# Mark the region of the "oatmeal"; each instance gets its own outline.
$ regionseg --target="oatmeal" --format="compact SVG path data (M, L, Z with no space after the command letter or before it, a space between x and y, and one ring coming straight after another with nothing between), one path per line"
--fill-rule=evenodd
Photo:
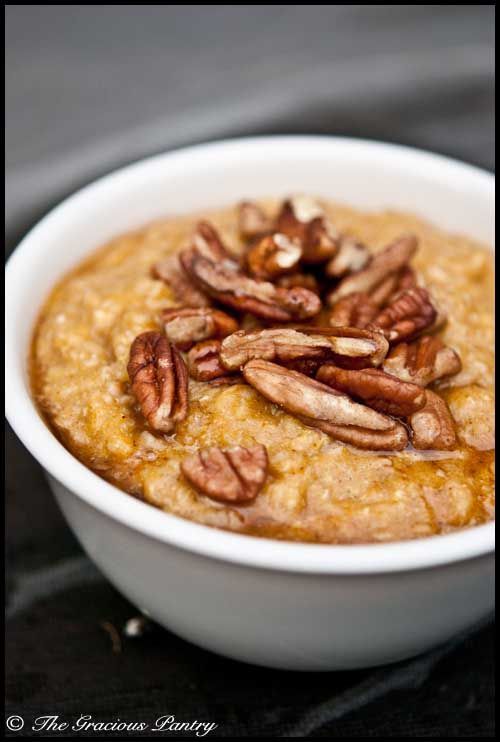
M303 197L284 202L247 203L221 211L161 221L114 239L59 283L44 306L36 328L32 350L32 376L35 399L54 432L74 455L109 482L161 509L204 524L260 536L328 543L358 543L417 538L482 523L493 518L493 260L487 248L469 239L446 233L412 215L394 212L368 213Z

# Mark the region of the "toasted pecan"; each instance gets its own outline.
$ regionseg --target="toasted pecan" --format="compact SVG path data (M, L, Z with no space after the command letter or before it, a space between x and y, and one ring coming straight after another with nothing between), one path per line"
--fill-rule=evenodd
M190 350L187 356L188 362L189 375L194 379L198 381L210 381L217 378L228 376L228 371L222 364L220 358L220 353L221 341L217 339L210 339L196 344Z
M356 402L346 395L300 373L267 361L253 360L246 364L243 370L243 374L248 383L253 386L266 398L298 417L307 425L319 428L333 437L366 448L385 450L398 450L406 445L407 437L404 426L388 416Z
M388 373L398 377L404 381L408 381L424 387L440 379L459 373L462 367L460 358L455 350L447 346L435 335L428 335L420 338L412 343L400 343L393 348L383 363L383 369Z
M220 357L223 365L229 370L237 370L251 359L260 359L280 362L286 364L293 361L312 359L322 360L333 359L349 364L359 362L364 366L380 364L388 350L388 344L381 334L358 330L354 328L328 328L304 327L296 329L286 327L245 332L238 331L222 340Z
M186 307L165 309L161 316L165 332L170 341L176 345L180 350L187 350L197 342L212 338L221 338L234 332L238 329L238 323L226 313L212 308Z
M215 500L230 504L243 504L253 501L263 486L267 477L268 459L266 448L262 445L257 445L250 448L246 448L239 446L225 450L215 447L201 450L185 459L181 464L181 470L184 475L197 491Z
M322 263L331 258L337 252L339 243L339 234L328 219L322 208L315 200L305 196L296 196L284 202L276 221L275 229L300 243L303 249L302 262L311 264Z
M317 294L320 292L320 287L317 279L313 274L297 271L297 272L286 274L279 277L275 280L276 286L287 289L297 287L305 288Z
M379 369L373 369L349 370L340 368L330 363L321 366L316 375L316 379L339 391L361 400L374 409L387 414L402 417L408 416L425 406L425 393L423 389L415 384L403 381Z
M246 265L251 275L259 279L273 279L289 272L295 270L302 256L302 248L299 242L281 233L277 232L264 236L251 246L246 254Z
M447 450L456 447L456 436L454 422L446 402L435 393L425 389L426 401L424 407L409 417L409 423L413 432L412 445L417 449L424 449Z
M328 296L328 302L331 307L340 299L350 294L359 292L371 294L375 288L388 279L391 274L397 274L405 268L417 249L417 239L411 234L398 239L381 251L375 254L366 267L359 271L348 275L344 278L340 282Z
M372 300L369 294L362 292L357 292L348 295L337 301L331 310L329 316L329 323L333 326L347 326L356 327L362 329L366 328L379 312L378 307Z
M334 348L333 356L335 363L343 367L352 368L379 367L387 354L390 345L382 333L376 329L364 329L347 326L326 327L314 326L295 326L295 329L307 334L328 336Z
M394 427L387 431L373 430L352 425L337 425L326 421L299 417L306 425L319 429L334 439L343 443L348 444L360 449L375 451L399 451L404 449L408 444L408 434L404 425L398 422L394 421Z
M410 288L414 288L417 284L415 273L411 267L406 266L399 271L390 273L387 277L370 291L370 299L377 307L381 308L395 299L402 291Z
M365 267L370 259L370 254L367 247L362 243L348 236L344 236L340 238L338 252L329 261L325 267L325 274L331 278L341 278L348 274L359 271Z
M169 256L158 262L153 266L152 271L153 276L161 280L170 287L176 300L194 307L205 307L211 305L211 299L202 291L197 286L189 277L181 265L178 254L174 254Z
M263 360L252 360L243 367L243 374L247 382L268 399L293 414L340 424L355 425L373 430L390 430L395 422L390 418L352 400L346 395L300 373Z
M317 314L321 308L321 302L317 295L310 291L299 287L290 289L277 288L271 283L250 278L243 271L236 260L226 254L221 258L220 253L212 247L203 237L201 243L205 242L205 247L200 250L196 244L181 252L181 262L188 275L207 293L216 300L241 312L248 312L263 318L279 322L284 322L309 318Z
M393 301L374 318L368 327L381 329L391 343L412 339L433 325L437 316L437 312L430 298L428 291L422 287L415 287L399 293Z
M168 339L160 333L151 331L143 333L135 338L131 346L129 360L127 368L133 392L139 403L142 413L153 430L164 433L172 433L176 424L186 418L188 407L188 376L185 363L179 351L169 343Z
M259 205L252 201L243 201L238 206L238 225L240 234L243 239L247 240L260 237L271 230L272 226L272 222Z
M191 239L191 245L197 250L199 254L212 261L219 261L235 259L235 256L230 253L222 241L217 231L211 223L203 220L197 224Z

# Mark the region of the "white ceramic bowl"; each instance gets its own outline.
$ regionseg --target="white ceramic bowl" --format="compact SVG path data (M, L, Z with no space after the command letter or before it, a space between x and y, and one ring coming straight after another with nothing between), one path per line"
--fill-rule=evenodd
M494 180L491 174L442 157L406 148L368 141L320 137L270 137L237 140L201 145L147 159L101 179L64 201L28 234L11 257L7 268L6 393L8 419L21 440L45 469L61 509L90 558L129 600L165 627L203 647L240 660L280 668L323 670L363 667L403 659L441 643L485 616L493 609L494 527L492 523L444 536L384 545L344 546L280 542L219 531L162 512L119 491L86 468L59 443L41 419L31 398L27 372L28 347L37 312L54 283L93 249L115 235L159 217L229 204L243 197L278 196L300 191L337 199L359 207L408 209L446 228L493 243L494 207Z

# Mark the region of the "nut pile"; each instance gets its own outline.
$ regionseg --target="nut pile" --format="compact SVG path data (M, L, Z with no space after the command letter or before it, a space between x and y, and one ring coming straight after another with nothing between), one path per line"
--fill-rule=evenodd
M128 370L132 390L150 430L169 435L188 414L188 378L213 385L247 383L273 403L336 440L369 451L400 451L411 443L415 449L451 449L457 444L454 423L445 401L427 386L462 369L458 355L434 334L447 320L410 265L419 244L413 235L404 235L374 255L367 247L338 231L315 200L303 196L287 199L273 219L252 201L239 205L239 230L246 247L241 257L230 252L211 223L199 222L188 245L178 254L170 256L153 267L153 276L169 284L181 306L164 311L159 319L163 332L144 332L132 342ZM198 492L220 502L241 504L253 501L267 479L268 457L264 445L201 450L181 463L182 474ZM240 329L244 317L252 316L252 330Z

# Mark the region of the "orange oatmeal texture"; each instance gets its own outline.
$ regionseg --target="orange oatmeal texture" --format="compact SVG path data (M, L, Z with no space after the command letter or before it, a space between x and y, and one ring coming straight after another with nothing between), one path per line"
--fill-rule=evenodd
M150 430L132 395L127 370L130 346L138 334L148 330L161 331L161 311L178 305L169 286L152 276L151 265L185 246L200 215L157 222L137 231L115 238L59 283L43 307L34 336L31 362L34 397L53 431L76 457L106 480L164 510L204 524L260 536L328 543L362 543L417 538L481 523L493 519L493 258L486 248L469 239L445 233L412 215L393 212L363 213L339 204L322 204L336 227L377 251L403 233L413 232L420 241L413 265L449 318L439 337L461 355L462 371L431 386L447 403L455 422L458 442L454 450L382 452L362 451L338 442L272 404L244 382L217 386L189 380L189 413L170 436ZM241 505L220 504L196 492L179 471L181 462L200 448L241 446L250 447L263 443L270 459L266 484L253 503ZM218 229L224 241L235 253L242 249L235 208L202 215ZM275 211L275 202L264 203L264 208Z

